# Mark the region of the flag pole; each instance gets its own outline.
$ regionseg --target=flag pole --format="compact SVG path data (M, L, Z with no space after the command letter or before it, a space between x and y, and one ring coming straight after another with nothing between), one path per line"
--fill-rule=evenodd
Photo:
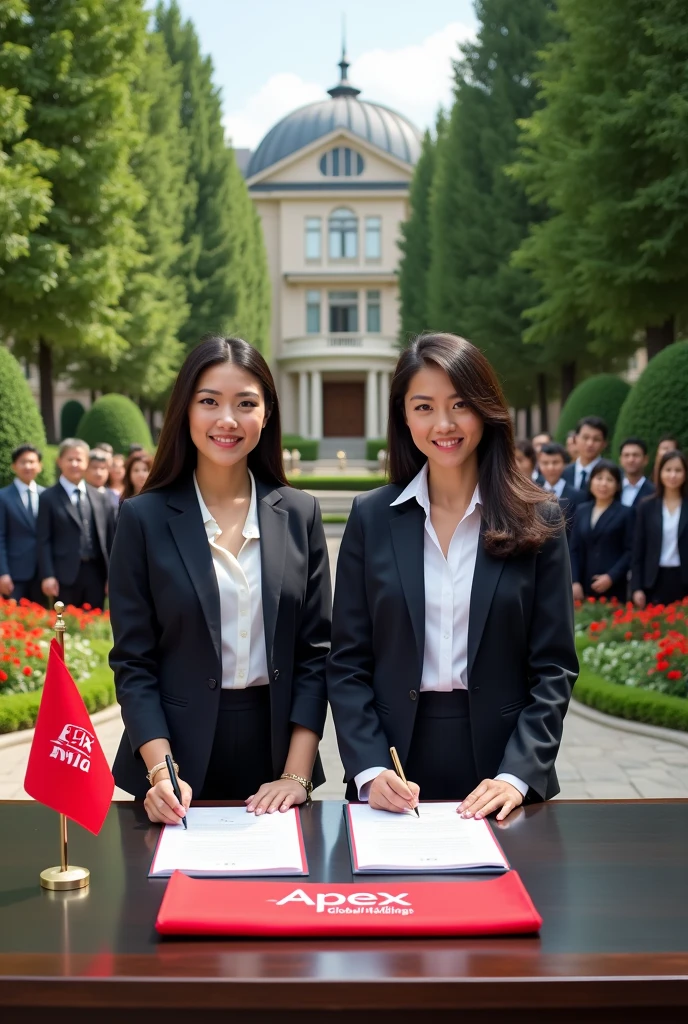
M69 865L68 856L68 843L67 818L65 814L59 813L60 851L61 861L60 865L43 870L40 875L40 885L49 890L57 890L61 891L78 889L88 886L90 882L90 871L86 868ZM65 651L65 632L66 628L63 616L65 606L63 602L57 601L54 606L56 621L53 628L64 659Z

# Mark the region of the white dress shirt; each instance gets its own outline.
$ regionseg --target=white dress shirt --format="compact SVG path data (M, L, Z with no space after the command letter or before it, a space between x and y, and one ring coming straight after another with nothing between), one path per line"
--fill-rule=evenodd
M39 496L37 486L34 480L28 485L22 481L18 477L14 477L14 483L18 490L24 507L36 517L38 513Z
M585 486L588 486L590 481L590 476L594 468L599 461L601 457L598 457L585 466L581 465L580 459L577 459L574 465L575 466L574 475L574 485L577 489L581 489L582 485L581 477L583 472L585 472Z
M82 479L78 485L71 482L61 474L59 482L66 492L72 504L76 507L78 506L78 500L76 497L76 493L78 490L83 498L87 496L85 480Z
M205 504L194 473L194 485L210 548L220 595L221 622L222 689L242 689L250 686L267 685L269 681L265 641L262 600L260 536L257 508L257 497L254 477L250 471L251 499L243 530L244 542L237 557L215 542L223 532Z
M466 510L453 535L445 558L431 519L428 486L428 468L427 463L391 505L396 506L414 498L425 512L424 550L425 622L425 642L420 692L467 689L468 636L470 600L479 541L481 521L480 491L477 485ZM355 777L360 800L367 800L371 781L385 769L379 766L366 770ZM499 774L496 778L512 783L524 797L529 786L510 774Z
M624 475L623 479L621 497L620 499L622 504L627 507L633 506L637 496L645 481L645 476L642 476L635 484L631 484Z
M552 486L547 481L543 485L543 489L547 492L556 494L557 499L561 499L563 491L566 485L566 481L562 476L556 483L556 484Z
M659 564L660 568L680 567L681 563L678 545L678 532L681 510L681 503L672 513L663 501L662 508L662 543Z

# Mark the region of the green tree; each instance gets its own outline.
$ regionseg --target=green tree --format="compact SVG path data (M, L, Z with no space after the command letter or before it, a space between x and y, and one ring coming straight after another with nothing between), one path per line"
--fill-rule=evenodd
M179 336L188 348L195 344L208 331L222 331L240 334L267 354L269 335L270 296L266 257L258 219L232 150L225 142L220 97L212 81L213 67L209 58L202 56L198 38L192 23L182 21L178 4L173 0L169 7L159 4L156 13L156 23L173 64L180 67L183 89L180 119L189 132L191 147L189 178L197 187L197 197L187 216L184 237L186 248L185 271L190 312Z
M518 265L532 271L542 285L540 300L530 309L532 336L553 335L581 323L596 339L598 352L614 353L634 347L636 331L643 327L650 357L675 338L677 320L688 313L688 267L684 258L688 242L688 204L685 200L688 163L685 69L688 58L688 6L681 0L650 4L642 0L558 0L558 20L564 37L548 46L540 79L543 105L525 124L521 159L517 172L535 203L546 203L552 216L532 229L518 256Z
M400 337L402 344L406 345L412 336L431 328L428 298L428 277L430 269L432 252L430 215L432 190L436 167L438 146L446 125L444 114L438 114L435 137L427 130L423 139L421 152L410 187L409 198L410 214L408 220L402 224L400 247L402 255L399 265Z
M3 412L0 416L0 488L5 486L12 481L11 464L11 452L22 443L31 443L45 453L46 438L43 424L38 410L21 367L17 361L7 348L0 347L0 408Z
M159 406L173 381L185 353L177 335L188 314L185 283L181 275L185 219L196 192L187 177L190 154L188 136L180 121L181 87L178 70L173 68L162 39L158 33L151 33L146 40L146 54L133 90L140 118L139 144L132 155L131 166L145 193L145 202L136 217L136 227L142 240L142 250L138 263L129 273L121 300L128 317L122 334L129 346L113 359L95 357L83 360L72 376L77 386L105 391L121 391L154 407Z
M610 443L622 407L631 389L629 384L621 378L612 374L599 374L588 378L577 386L569 396L562 409L556 432L556 440L564 444L569 431L575 428L579 420L586 416L593 415L601 417L608 426Z
M144 197L129 164L138 126L130 89L143 55L146 19L142 0L26 0L26 17L12 19L3 28L4 44L0 53L0 87L17 90L32 104L25 109L26 136L58 155L53 165L42 172L51 185L53 205L42 222L28 236L28 252L0 275L0 324L5 334L11 334L34 357L38 346L42 412L50 442L56 438L53 404L53 353L59 362L78 351L114 354L126 345L122 333L129 318L119 304L128 272L138 261L139 242L133 219Z
M457 331L473 340L488 355L504 382L507 393L513 405L531 404L537 395L538 374L546 371L539 348L523 345L523 313L538 294L530 275L510 263L512 253L526 236L531 222L545 213L531 208L521 184L506 172L516 155L518 138L517 119L530 116L537 103L533 74L538 64L538 52L553 36L550 0L477 0L476 9L479 25L476 41L463 45L460 59L455 64L455 99L438 162L432 197L432 257L429 281L430 316L434 327ZM539 381L543 410L546 415L545 377Z
M100 442L106 442L112 445L116 453L127 454L131 443L141 444L150 454L153 450L153 443L148 426L139 408L130 399L118 394L109 394L99 398L83 416L77 428L77 435L93 447Z
M683 450L688 449L688 404L686 400L688 393L688 341L682 341L668 347L651 360L632 389L623 405L618 418L613 440L613 454L618 456L620 446L626 436L636 435L645 439L648 445L651 466L653 465L657 446L661 436L666 433L676 438Z

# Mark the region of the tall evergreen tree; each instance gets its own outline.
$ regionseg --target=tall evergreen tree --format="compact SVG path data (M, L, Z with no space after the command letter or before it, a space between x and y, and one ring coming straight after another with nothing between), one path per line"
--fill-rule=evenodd
M27 137L58 154L54 165L43 172L51 184L53 204L44 223L30 233L27 255L13 264L11 272L0 276L0 315L3 330L32 347L38 343L42 411L49 440L56 439L53 406L53 351L60 357L78 349L113 353L125 346L122 332L128 317L118 306L129 268L137 262L138 239L133 219L144 197L130 167L131 148L136 139L137 121L130 88L142 56L146 21L143 0L26 0L27 17L10 21L3 30L5 44L0 53L0 87L17 90L32 101L26 113Z
M644 327L650 357L675 338L677 318L688 316L688 184L687 108L688 8L683 0L648 3L644 0L559 0L559 21L565 38L548 48L541 76L543 105L526 124L519 173L535 203L548 203L552 218L534 228L518 255L520 265L532 270L542 284L542 300L531 309L533 335L550 333L580 320L602 340L602 351L613 352L633 347L635 331Z
M535 299L537 292L529 275L511 264L511 255L527 233L531 220L544 214L531 209L521 185L507 173L515 156L518 138L517 120L531 114L537 102L533 73L538 63L538 51L554 36L550 18L553 3L549 0L476 0L479 27L476 41L462 46L461 59L455 63L455 99L437 166L431 204L432 257L429 278L429 312L433 328L457 331L473 340L489 357L504 382L511 403L518 406L532 403L537 393L537 374L544 372L538 347L523 345L523 312Z
M441 113L437 117L436 133L434 137L429 131L425 132L421 152L410 187L409 198L410 216L401 226L401 240L399 245L402 255L399 265L400 328L400 340L405 346L413 335L431 328L428 305L428 279L432 253L430 221L431 193L435 174L438 145L446 125L445 116Z
M197 199L187 218L185 234L189 316L179 335L188 348L193 346L205 332L218 330L239 333L265 352L268 344L269 290L266 259L253 205L231 149L225 142L220 97L212 81L213 69L210 59L202 56L197 35L191 22L183 23L178 5L175 0L168 7L158 4L156 21L173 64L180 66L183 88L181 111L182 122L189 132L191 147L189 178L197 185Z
M181 86L178 69L173 68L163 41L159 33L150 33L146 41L146 53L134 90L140 118L139 145L132 156L132 169L145 190L146 200L135 221L143 245L139 263L129 273L121 301L129 319L122 333L129 346L114 361L104 358L84 359L72 378L79 385L104 391L120 391L153 406L160 405L183 359L183 348L177 335L188 314L185 283L180 275L185 222L190 206L196 200L193 185L187 181L189 154L188 134L180 122Z

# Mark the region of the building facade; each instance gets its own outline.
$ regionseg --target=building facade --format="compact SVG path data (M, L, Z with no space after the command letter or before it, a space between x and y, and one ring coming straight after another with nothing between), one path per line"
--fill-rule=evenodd
M271 359L282 406L284 432L322 440L321 453L347 439L353 455L353 440L385 436L390 377L397 359L399 326L397 271L401 223L408 218L408 189L421 146L421 135L409 121L391 109L360 99L360 91L349 83L345 55L340 62L341 80L329 93L330 98L296 110L272 128L251 156L246 170L247 184L262 222L272 286L273 319Z

